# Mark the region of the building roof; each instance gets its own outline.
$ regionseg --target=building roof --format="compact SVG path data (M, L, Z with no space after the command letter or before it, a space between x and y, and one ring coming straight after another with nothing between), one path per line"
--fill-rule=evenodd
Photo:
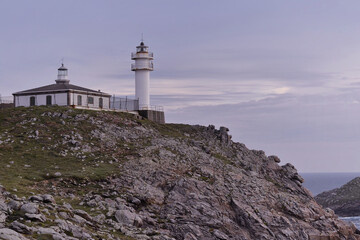
M67 83L55 83L57 84L53 84L45 86L27 90L14 93L12 94L15 95L27 95L45 93L60 92L77 91L94 94L99 95L107 96L111 96L112 95L103 92L97 91L91 89L85 88Z

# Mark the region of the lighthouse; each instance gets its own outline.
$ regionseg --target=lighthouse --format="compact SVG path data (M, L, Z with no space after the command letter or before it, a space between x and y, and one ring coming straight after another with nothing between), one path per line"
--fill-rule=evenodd
M131 66L131 70L135 72L135 96L139 101L139 110L145 110L150 109L150 97L149 93L150 83L150 71L153 71L153 53L149 52L148 49L149 47L145 45L143 41L136 48L136 52L131 54L131 59L136 61Z
M68 78L68 69L65 67L63 63L62 63L61 67L58 70L58 76L57 80L55 80L57 84L67 84L71 81Z

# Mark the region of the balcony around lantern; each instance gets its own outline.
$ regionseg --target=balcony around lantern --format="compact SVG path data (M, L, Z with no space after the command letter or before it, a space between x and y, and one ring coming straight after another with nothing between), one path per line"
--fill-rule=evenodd
M153 57L153 53L151 52L133 52L131 55L131 59L133 60L142 58L145 59L151 59L152 61Z
M147 62L149 63L139 65L139 64L137 65L136 63L132 64L131 65L131 69L132 71L141 70L148 70L153 71L153 62Z

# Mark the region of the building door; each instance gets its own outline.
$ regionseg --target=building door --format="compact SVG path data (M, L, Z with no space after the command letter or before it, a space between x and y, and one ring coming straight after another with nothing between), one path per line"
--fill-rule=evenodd
M77 105L81 106L82 104L82 97L83 96L79 95L77 97Z
M46 104L47 106L52 105L52 96L48 95L47 97L46 95Z
M33 96L31 97L30 98L30 106L35 106L35 97Z
M103 108L103 98L99 98L99 108Z

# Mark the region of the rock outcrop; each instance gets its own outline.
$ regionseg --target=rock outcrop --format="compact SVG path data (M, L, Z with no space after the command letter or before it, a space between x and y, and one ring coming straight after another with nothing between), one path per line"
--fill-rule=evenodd
M0 162L4 165L0 180L5 187L0 193L0 239L123 239L194 240L231 239L235 240L268 239L300 240L304 239L360 239L357 229L351 224L339 220L331 209L323 209L302 185L303 179L291 164L279 165L280 159L276 156L266 156L262 150L249 150L244 144L233 142L227 128L222 127L218 130L213 126L206 127L177 124L160 125L144 120L139 120L128 115L116 113L82 111L64 108L14 109L10 118L0 114L1 127L0 132Z
M360 216L360 177L357 177L340 187L335 189L318 194L315 198L318 203L325 207L333 209L337 215L344 217L351 216Z

